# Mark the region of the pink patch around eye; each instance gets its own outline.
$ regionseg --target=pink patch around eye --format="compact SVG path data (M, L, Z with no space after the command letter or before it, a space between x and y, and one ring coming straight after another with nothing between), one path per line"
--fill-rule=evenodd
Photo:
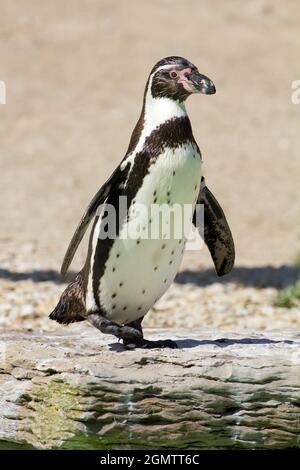
M179 71L178 70L178 75L181 80L185 80L186 78L186 74L192 73L191 72L191 68L187 68L183 69Z
M181 70L178 73L178 83L180 83L182 84L186 91L191 92L193 91L188 82L187 79L186 75L192 72L191 68L186 68Z

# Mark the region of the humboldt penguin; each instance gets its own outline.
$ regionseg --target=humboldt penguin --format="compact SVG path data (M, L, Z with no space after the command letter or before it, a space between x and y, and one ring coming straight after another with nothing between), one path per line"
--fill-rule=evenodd
M144 338L141 323L148 311L165 292L173 281L180 266L187 237L185 232L178 237L174 235L174 223L169 223L169 233L164 229L157 231L156 236L151 236L153 227L158 226L158 221L148 209L154 205L168 207L191 207L190 225L196 224L197 207L201 204L204 209L204 240L212 256L216 271L219 277L231 271L234 263L234 245L231 233L222 208L207 187L201 171L202 157L194 137L184 101L192 94L199 93L210 95L215 93L215 86L211 80L199 72L196 66L182 57L172 56L161 60L153 67L146 84L141 114L132 134L127 152L119 165L93 198L86 210L69 244L61 269L62 276L66 273L90 222L94 218L85 265L64 291L50 318L64 324L84 320L88 321L103 333L115 335L128 348L140 347L144 348L177 347L173 340L150 341ZM107 229L109 223L115 227L112 234ZM127 203L121 208L121 200ZM111 207L115 213L109 216Z

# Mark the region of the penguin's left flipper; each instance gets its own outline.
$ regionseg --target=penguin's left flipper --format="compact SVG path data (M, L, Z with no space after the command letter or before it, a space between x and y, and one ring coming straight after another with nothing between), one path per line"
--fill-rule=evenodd
M70 242L61 267L61 275L65 275L71 263L77 249L87 229L89 224L95 215L98 207L104 203L112 189L118 190L125 181L129 170L130 165L128 164L122 170L120 165L118 167L95 195L88 206L79 223Z
M208 248L212 257L216 271L219 277L229 273L233 269L235 258L235 248L232 234L224 213L220 205L217 200L205 184L205 180L202 176L200 190L197 202L197 205L203 204L204 208L204 241ZM194 212L193 221L194 225L197 226L197 210L199 210L199 205Z

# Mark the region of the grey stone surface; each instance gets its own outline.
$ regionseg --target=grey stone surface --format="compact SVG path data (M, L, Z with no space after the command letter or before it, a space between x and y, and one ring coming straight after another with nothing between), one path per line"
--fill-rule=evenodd
M88 325L80 324L46 333L4 331L0 333L0 434L1 447L8 447L11 442L41 448L92 448L96 449L181 448L275 448L300 447L299 427L300 415L300 334L292 331L255 334L208 329L191 330L146 330L146 338L156 339L168 337L177 340L178 350L142 350L126 351L111 337L103 335Z

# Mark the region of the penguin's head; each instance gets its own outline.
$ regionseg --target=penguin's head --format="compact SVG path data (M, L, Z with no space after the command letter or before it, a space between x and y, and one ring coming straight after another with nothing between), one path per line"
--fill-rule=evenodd
M216 92L213 82L207 77L199 72L196 66L184 58L175 56L171 56L162 59L154 66L150 74L148 82L151 89L151 94L153 98L159 98L166 97L175 100L183 101L190 95L194 93L213 94Z

